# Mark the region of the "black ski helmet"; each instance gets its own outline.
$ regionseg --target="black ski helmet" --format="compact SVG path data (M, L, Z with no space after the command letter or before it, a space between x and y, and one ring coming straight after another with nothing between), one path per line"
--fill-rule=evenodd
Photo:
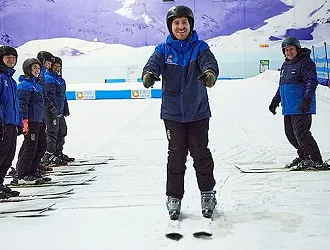
M289 37L287 38L282 42L281 47L282 45L282 51L284 55L285 48L289 47L290 46L296 46L298 52L300 51L301 47L300 42L297 38L293 37Z
M57 63L61 65L62 67L62 59L59 57L55 56L54 59L53 63Z
M12 55L16 57L16 63L17 61L18 55L17 51L14 47L8 46L1 46L0 49L0 65L4 65L3 58L6 55Z
M34 58L30 58L26 59L23 63L22 67L25 77L29 78L32 77L33 77L31 73L31 68L33 64L38 64L40 67L41 69L42 66L39 60Z
M54 60L54 58L53 54L49 53L51 52L45 51L40 51L39 53L38 51L37 58L41 63L42 65L46 62L44 61L47 61L53 62Z
M174 18L187 17L190 25L190 30L192 31L194 27L194 15L192 11L189 7L182 5L178 6L174 6L169 9L166 17L166 21L169 32L172 34L172 27L171 29L172 22Z
M61 65L61 67L60 72L56 72L61 75L62 75L62 59L59 57L55 56L53 62L52 61L52 66L56 63Z

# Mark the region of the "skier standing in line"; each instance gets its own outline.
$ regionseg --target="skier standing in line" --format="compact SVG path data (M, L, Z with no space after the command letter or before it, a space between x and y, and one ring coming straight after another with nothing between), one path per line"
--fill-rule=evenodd
M294 167L300 169L317 168L323 166L322 157L318 146L310 131L312 120L312 114L316 114L316 100L315 93L318 83L315 64L310 57L311 50L305 48L301 48L300 41L294 37L289 37L282 42L282 52L286 58L283 64L282 64L278 89L270 104L269 109L271 113L276 114L276 108L281 104L284 117L284 127L286 136L293 147L297 149L298 157L285 166L290 168Z
M19 195L20 193L11 189L3 184L7 172L10 167L15 156L17 141L17 135L22 134L22 126L23 126L21 114L19 108L19 100L17 94L17 86L16 82L12 77L15 72L14 68L17 62L18 55L16 49L10 46L1 46L0 49L0 194L1 198L6 198Z
M69 110L69 108L66 96L66 83L63 77L62 76L62 68L63 66L62 59L58 57L55 57L55 62L58 62L61 66L57 67L57 76L55 73L54 76L56 79L60 84L56 86L56 95L57 99L59 99L58 103L60 103L59 108L60 112L59 117L59 126L56 141L56 150L55 155L62 160L66 162L70 162L75 160L75 158L70 157L67 155L63 153L63 147L65 143L65 138L67 135L67 124L65 118L66 117L70 115Z
M188 6L173 6L167 13L166 21L169 32L166 42L159 44L144 67L142 75L143 83L146 88L152 87L156 81L160 80L158 76L162 75L162 94L161 117L164 121L168 142L167 180L166 189L167 200L166 205L172 220L178 219L181 207L181 200L184 194L184 177L186 168L185 164L189 150L194 161L193 165L195 169L198 185L201 192L201 204L204 217L210 218L217 203L213 189L216 183L213 175L214 163L208 144L209 119L211 114L206 87L213 87L219 73L218 64L208 45L199 39L194 27L194 14Z
M61 66L62 62L60 58L54 57L53 61L49 70L46 71L44 75L44 81L45 85L44 90L47 97L45 101L45 115L46 131L47 145L47 149L41 161L46 165L54 164L57 165L65 165L66 161L56 156L56 147L57 137L59 129L59 120L63 113L64 102L65 98L65 92L63 92L63 86L65 89L65 85L59 81L58 76L58 71Z
M44 104L44 106L47 100L47 104L48 103L50 102L47 96L45 91L45 87L44 76L47 70L49 70L54 60L54 55L47 51L39 51L37 55L37 58L40 62L42 66L41 69L39 77L39 82L43 89ZM42 162L42 158L41 161L39 165L39 169L41 172L52 171L53 169ZM45 105L44 107L44 128L46 132L46 127L45 114L47 111L45 110ZM53 158L53 164L57 164L59 163L59 159L55 158Z
M38 171L40 161L46 150L46 141L45 126L43 122L44 102L42 86L39 83L39 79L41 64L36 58L30 58L25 60L22 66L24 75L19 76L18 93L21 113L23 118L23 128L24 140L19 152L16 168L18 173L18 179L16 183L14 182L11 184L31 184L44 179ZM50 181L49 177L46 181Z

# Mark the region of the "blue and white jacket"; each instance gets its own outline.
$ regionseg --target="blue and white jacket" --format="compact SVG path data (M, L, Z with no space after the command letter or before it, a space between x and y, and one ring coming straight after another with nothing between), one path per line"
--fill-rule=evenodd
M208 99L207 90L203 83L197 78L208 69L212 69L218 77L219 71L217 62L206 42L199 40L196 31L193 31L190 37L186 40L175 40L169 34L165 42L158 45L143 69L143 72L150 71L157 76L162 75L162 94L161 119L171 120L179 122L192 122L211 117L211 113Z
M19 78L19 83L17 87L18 91L20 111L23 119L27 119L31 122L43 122L44 112L44 104L43 91L42 86L38 83L39 79L35 77L31 78L26 78L22 74Z
M57 111L57 115L62 115L63 113L66 98L65 94L66 90L66 85L64 79L57 74L57 73L47 70L44 75L44 90L45 94L47 97L47 99L45 99L45 109L49 109L50 107L54 105L56 107Z
M17 86L16 82L12 77L16 70L0 65L0 122L4 124L9 124L19 126L23 126L21 114L19 108L19 101L17 93Z
M316 70L316 66L310 57L311 52L308 48L303 48L300 54L299 54L291 61L286 59L281 68L279 87L276 94L273 99L278 102L281 102L282 110L282 115L292 115L303 114L299 109L303 98L311 99L312 101L310 110L307 114L316 114L316 99L315 94L318 83Z

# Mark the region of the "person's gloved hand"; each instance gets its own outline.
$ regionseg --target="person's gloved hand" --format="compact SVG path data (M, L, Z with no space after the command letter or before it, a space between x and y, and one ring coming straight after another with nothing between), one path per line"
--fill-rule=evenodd
M28 132L29 130L28 122L28 119L24 119L23 122L23 128L22 132L25 136Z
M299 107L299 110L303 113L309 112L310 110L311 105L312 101L312 99L308 98L303 98L303 99Z
M54 115L56 115L57 111L56 107L54 105L48 108L48 110Z
M275 100L272 100L271 104L269 105L269 109L272 114L275 115L276 113L276 109L279 105L279 102Z
M143 84L145 88L153 87L153 86L155 82L156 81L160 81L160 78L152 72L148 71L147 71L143 73L142 78Z
M207 69L203 74L198 77L198 79L202 81L204 85L210 88L214 86L216 82L216 76L213 70L211 69Z

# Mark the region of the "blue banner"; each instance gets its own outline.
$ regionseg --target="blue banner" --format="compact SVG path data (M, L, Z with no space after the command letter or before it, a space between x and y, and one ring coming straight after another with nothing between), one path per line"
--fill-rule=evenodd
M330 87L330 81L329 77L330 73L329 67L330 69L330 61L329 48L328 46L325 42L323 47L314 47L313 45L313 58L316 65L317 74L318 80L321 85L328 86Z

